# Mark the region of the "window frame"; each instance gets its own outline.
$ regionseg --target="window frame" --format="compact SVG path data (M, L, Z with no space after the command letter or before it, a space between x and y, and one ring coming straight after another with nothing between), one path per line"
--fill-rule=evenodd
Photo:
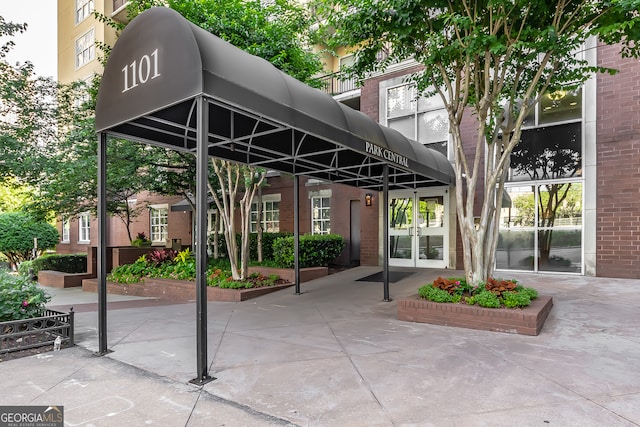
M275 194L267 194L262 196L262 208L261 223L263 232L279 232L280 228L280 221L279 217L280 209L279 205L281 201L281 193ZM257 214L258 197L255 197L251 205L250 216L250 232L254 233L257 232L257 223L254 219L254 214ZM278 219L269 221L266 220L267 204L271 204L273 206L274 203L278 203L277 209L269 209L269 212L277 212ZM267 223L273 223L278 225L271 230L268 230Z
M90 16L92 15L95 10L95 4L94 0L75 0L75 24L77 25L86 20ZM82 18L80 18L80 11L82 11ZM84 13L85 9L87 10L86 14Z
M449 125L445 106L437 93L429 98L422 96L408 100L410 113L396 114L390 114L389 107L389 91L405 87L409 97L417 93L416 84L407 82L402 79L392 79L380 85L381 96L380 111L381 121L386 126L391 127L390 123L401 119L412 118L413 135L407 135L403 132L397 129L406 137L414 140L429 148L436 144L446 144L446 151L445 155L449 159L452 154L450 133L447 131L446 139L424 143L419 140L419 122L422 116L426 114L441 111L447 119L447 124ZM435 100L440 107L429 106L431 98ZM419 106L427 101L427 106L423 108ZM431 148L440 151L435 148Z
M157 205L149 205L149 234L152 245L165 245L168 238L168 220L169 208L167 204L161 204ZM164 223L160 223L154 224L154 219L164 219ZM153 213L164 211L164 216L157 216ZM161 231L154 231L155 228L159 228Z
M61 219L61 243L66 243L64 244L70 243L70 221L68 217L63 216Z
M311 213L310 217L311 221L311 233L315 235L316 234L331 234L331 197L326 195L315 195L310 197ZM317 218L315 217L314 210L314 200L320 199L320 207L318 208L320 211ZM326 211L325 210L329 211L329 218L323 218L322 211ZM320 231L316 231L316 223L319 223L320 227ZM327 200L328 203L325 207L324 200ZM324 228L323 224L328 224L328 227Z
M90 243L91 237L91 217L89 212L84 212L78 215L78 232L79 230L78 239L78 244L86 244Z
M96 28L92 27L84 33L75 39L74 47L75 45L75 69L77 70L90 63L96 59L95 33L95 29ZM90 44L89 44L79 52L79 47L78 43L90 34L92 34L92 40ZM84 52L89 51L89 59L84 62L80 63L78 58L81 53L84 60Z

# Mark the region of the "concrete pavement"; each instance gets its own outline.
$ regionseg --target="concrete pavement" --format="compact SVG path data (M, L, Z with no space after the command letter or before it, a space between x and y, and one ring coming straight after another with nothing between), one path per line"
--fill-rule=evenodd
M374 267L359 267L302 285L303 295L294 295L292 288L240 303L208 303L208 351L211 374L218 379L198 388L187 383L196 374L195 305L191 303L166 305L155 301L109 296L108 340L111 353L103 357L92 356L97 346L95 294L56 289L50 306L76 307L76 348L0 363L0 404L64 405L66 425L122 426L129 425L195 426L200 425L251 426L273 425L344 426L640 426L640 280L612 279L554 275L508 274L554 298L554 307L540 336L532 337L396 321L396 303L382 302L382 283L355 281L379 270ZM396 299L416 293L417 287L437 277L460 274L452 271L421 270L391 286L391 296Z

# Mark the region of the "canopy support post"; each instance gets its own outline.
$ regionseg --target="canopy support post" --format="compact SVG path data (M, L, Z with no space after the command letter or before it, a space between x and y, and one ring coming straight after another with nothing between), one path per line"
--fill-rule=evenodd
M299 222L299 176L295 174L294 179L294 189L293 187L294 195L294 266L295 288L295 295L301 295L300 284L300 271L299 248L299 230L300 226Z
M388 190L389 184L389 168L388 164L384 164L383 169L383 248L383 287L384 301L388 302L392 301L389 294L389 214L388 210L389 204L389 194Z
M206 280L207 260L207 228L208 154L209 105L202 95L196 98L197 105L196 168L196 236L196 323L197 377L189 381L191 384L203 385L215 379L208 375L207 344L207 284Z
M98 170L98 194L97 209L98 231L97 256L98 303L98 334L99 342L97 355L102 356L109 353L107 339L107 297L106 274L107 217L106 208L107 203L106 186L106 160L107 134L99 131L98 140L97 166Z

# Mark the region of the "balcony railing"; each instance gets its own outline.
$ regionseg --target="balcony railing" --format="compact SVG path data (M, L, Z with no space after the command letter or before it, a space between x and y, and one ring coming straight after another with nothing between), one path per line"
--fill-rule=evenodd
M322 82L321 90L333 96L348 92L357 89L357 81L355 78L351 78L347 77L344 73L337 72L326 75L320 78Z
M120 8L124 6L128 3L128 0L113 0L113 11L117 11Z

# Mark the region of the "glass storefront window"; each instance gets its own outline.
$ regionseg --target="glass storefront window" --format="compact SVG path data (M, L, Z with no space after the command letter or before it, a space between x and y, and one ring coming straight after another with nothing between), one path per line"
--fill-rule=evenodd
M581 122L523 130L521 140L511 154L511 169L509 177L509 181L524 181L557 179L582 176L582 141Z
M534 244L534 230L522 230L505 228L500 230L498 244L496 252L496 269L534 271L534 255L535 251Z
M553 182L544 184L510 187L506 188L510 199L503 203L500 213L500 226L498 247L496 253L496 269L568 272L580 273L582 265L582 184L578 182Z
M582 115L582 91L580 88L571 91L563 90L558 90L544 94L541 98L539 105L538 120L539 125L571 120L580 119Z

